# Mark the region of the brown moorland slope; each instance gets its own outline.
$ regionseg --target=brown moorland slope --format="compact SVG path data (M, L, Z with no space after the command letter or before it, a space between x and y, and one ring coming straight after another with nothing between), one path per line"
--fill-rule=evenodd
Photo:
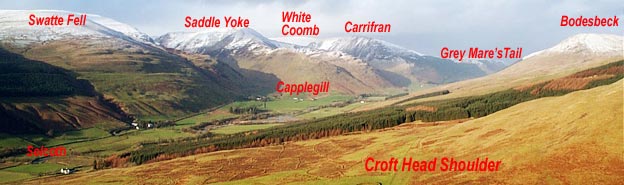
M481 118L463 122L442 122L434 124L411 123L379 131L346 135L316 140L289 143L277 146L223 151L186 157L138 166L82 173L66 176L48 177L34 180L27 183L75 183L80 184L101 183L190 184L215 183L219 182L227 184L280 184L284 183L335 184L407 184L430 183L436 184L459 183L585 183L618 184L624 181L624 164L622 143L623 133L623 79L613 84L575 92L559 97L543 98L523 103ZM502 160L500 171L494 172L365 172L363 163L367 157L383 159L410 157L421 160L445 157L467 160L487 157L491 160Z
M448 84L412 93L409 95L387 101L375 103L368 106L359 108L353 111L371 110L377 108L387 106L399 102L404 102L404 104L423 101L445 99L486 94L490 92L512 88L529 83L538 83L559 78L587 69L603 65L624 59L622 41L623 37L615 35L601 34L579 34L570 37L552 47L529 55L519 61L496 73L481 77ZM447 95L420 99L406 102L404 100L421 95L448 89L451 93ZM601 43L610 49L602 51L586 46Z

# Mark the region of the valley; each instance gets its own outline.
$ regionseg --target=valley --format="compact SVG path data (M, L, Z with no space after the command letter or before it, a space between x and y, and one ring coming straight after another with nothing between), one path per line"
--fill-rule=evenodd
M461 122L438 122L434 125L415 122L381 130L299 142L290 142L280 145L257 148L230 150L196 155L133 167L58 177L65 182L82 183L101 183L105 182L126 183L153 183L165 181L173 183L216 183L225 184L260 183L266 184L274 182L314 184L323 183L403 183L426 182L437 184L445 184L452 181L470 183L497 183L541 182L545 177L550 182L592 182L617 181L623 178L620 166L624 163L620 155L623 151L612 138L622 138L622 124L596 124L595 119L605 123L622 123L622 80L613 84L592 89L574 92L564 96L545 98L523 103L483 118ZM423 160L447 155L469 160L485 156L503 161L500 168L504 173L495 173L455 172L444 173L402 172L365 172L363 163L367 155L378 158L401 157L412 157ZM532 171L523 176L512 176L507 173L519 173ZM537 119L524 119L536 114L544 115ZM592 109L596 106L605 106L607 111ZM568 155L569 152L581 152L587 155ZM523 144L519 146L509 140L521 140ZM577 170L593 170L590 175ZM39 183L50 179L44 178L30 183ZM239 166L245 166L245 170L240 170ZM540 166L557 170L546 170ZM183 167L188 170L174 170ZM563 107L559 104L569 104ZM596 160L599 155L602 160Z
M573 35L550 47L522 57L522 47L469 51L443 48L440 57L426 55L378 38L356 35L311 40L305 45L284 39L270 39L248 26L249 20L238 15L236 28L219 28L219 20L213 16L191 21L192 16L187 16L188 27L203 27L151 36L131 26L103 16L89 14L82 26L40 27L22 24L27 15L68 17L75 12L53 10L0 10L0 184L104 184L408 184L429 183L433 184L600 183L621 182L624 178L621 141L622 131L624 60L621 35L586 33ZM391 170L402 165L438 164L430 169L414 167L411 171ZM34 148L64 151L50 156L29 155ZM497 55L518 59L511 64L495 60ZM301 12L300 22L310 23L310 14ZM487 168L475 169L478 162L487 163ZM465 166L450 169L452 161ZM424 163L402 163L405 158Z
M95 141L100 146L107 146L107 148L94 152L93 149L85 146L92 146L92 142L88 142L64 145L69 148L80 149L92 155L106 157L104 156L119 153L130 152L130 156L135 160L133 156L139 153L141 157L136 159L138 164L155 159L157 161L171 159L171 155L180 157L187 156L176 152L194 151L195 154L204 153L200 151L212 151L226 149L235 145L228 144L228 140L242 140L244 143L248 137L247 143L255 138L266 138L261 141L254 141L245 147L272 146L276 141L272 133L282 133L277 136L283 138L286 144L291 141L310 140L360 131L375 132L376 129L392 128L396 124L384 125L384 122L375 122L369 123L364 127L358 126L357 122L350 121L354 118L359 119L368 117L364 115L371 113L364 113L360 114L347 114L347 116L333 116L326 119L318 118L318 121L308 121L307 124L314 124L322 132L312 132L308 134L304 131L296 131L297 129L306 128L315 128L311 125L304 125L293 123L286 125L280 125L276 124L268 125L255 125L227 126L214 129L214 134L227 134L224 136L214 136L206 135L207 139L200 139L201 142L196 143L191 140L183 139L184 128L198 123L202 118L190 118L180 121L180 123L192 122L190 124L177 126L173 128L155 129L140 131L131 131L127 133L123 133L115 137L109 137ZM418 106L432 106L437 107L438 111L432 113L426 110L423 112L419 112L420 108L417 109L407 108L409 112L398 115L404 118L395 119L384 116L393 114L386 114L396 110L389 109L382 111L377 110L376 113L369 116L396 120L400 124L404 121L408 122L411 120L421 120L429 122L443 121L448 119L453 120L467 118L462 116L461 112L457 112L457 107L446 107L449 102L458 102L453 104L463 104L462 101L472 102L473 100L468 99L442 102L442 104L435 102L426 103ZM484 97L499 99L498 103L493 104L486 106L481 105L477 102L470 105L464 105L470 115L475 118L489 115L501 109L515 104L516 100L510 102L508 101L500 100L500 97L509 97L509 92L503 92L498 95L489 95ZM614 73L620 75L606 78L595 78L596 82L601 81L590 86L589 83L585 83L584 88L590 88L596 85L612 83L611 79L616 80L622 78L622 62L618 62L598 68L592 69L581 72L568 78L584 78L599 73ZM529 86L519 88L513 91L525 92L529 94L546 92L545 96L559 95L562 93L570 92L564 90L554 94L541 90L536 92L534 89L548 88L553 83L558 82L556 80L549 83L543 83L537 86ZM252 102L245 104L235 104L221 108L221 110L212 112L212 116L228 117L227 107L232 107L249 106ZM157 154L151 157L144 158L147 153L147 157L154 148L151 143L159 143L158 150L173 152L174 153ZM135 143L141 143L143 149L138 152L130 148ZM526 101L538 97L530 97L514 95L516 98L520 97L520 101ZM220 143L219 147L213 148L210 143ZM159 139L146 140L142 138L146 136ZM254 104L262 105L261 101ZM471 99L479 99L479 97L475 97ZM212 119L209 116L204 119ZM339 125L331 124L333 123L340 123ZM191 136L188 132L185 136ZM129 164L120 163L124 166ZM494 106L492 110L489 106ZM341 121L336 121L339 117ZM455 122L455 123L465 122L463 121ZM266 107L275 107L269 105ZM443 122L442 125L448 125ZM322 129L328 129L323 132ZM183 148L180 146L187 146Z
M228 112L229 107L256 106L260 107L263 102L252 100L233 103L212 111L176 121L176 126L152 129L129 130L110 135L108 124L99 124L92 128L84 128L77 131L60 132L50 136L36 134L16 135L3 135L4 139L0 140L3 151L7 152L14 148L22 148L29 145L52 147L53 146L62 146L68 149L67 156L59 157L48 157L43 164L26 164L38 158L25 156L27 151L17 150L14 157L3 158L3 169L0 169L0 178L10 180L18 180L22 178L34 178L41 174L57 172L62 167L74 168L80 171L90 171L94 160L102 160L114 155L132 151L139 143L155 143L170 140L177 140L187 138L193 138L208 134L222 135L242 133L279 126L284 124L267 123L255 124L228 124L210 129L201 132L191 131L190 127L203 123L231 118L238 118L247 114L239 115ZM266 101L268 111L277 114L295 115L304 113L311 107L327 106L331 104L351 100L350 96L330 96L313 101L309 99L302 101L295 100L288 98L270 101ZM36 173L26 170L21 170L25 165L32 169L38 169ZM324 116L314 116L320 118Z

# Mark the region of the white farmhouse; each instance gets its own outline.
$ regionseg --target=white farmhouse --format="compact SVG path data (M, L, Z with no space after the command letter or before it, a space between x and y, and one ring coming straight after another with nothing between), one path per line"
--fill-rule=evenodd
M66 168L61 168L60 172L63 174L65 174L65 175L73 173L73 170Z

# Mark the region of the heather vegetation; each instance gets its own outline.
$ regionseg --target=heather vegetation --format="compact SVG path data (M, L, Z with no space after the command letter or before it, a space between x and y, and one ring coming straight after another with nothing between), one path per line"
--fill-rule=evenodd
M545 82L521 89L510 89L484 95L458 98L447 100L430 101L408 105L404 107L390 107L368 111L344 114L313 120L303 121L293 124L266 129L251 133L245 133L214 137L154 144L148 144L124 157L137 164L155 160L162 160L194 154L220 150L264 146L278 144L285 142L312 139L338 135L345 133L357 131L367 131L391 127L405 123L420 120L427 122L482 117L523 102L543 97L564 95L574 90L543 90L536 94L532 93L535 89L542 88L550 82ZM609 78L597 78L580 89L586 89L612 83L624 77L618 68L622 67L624 60L577 73L565 78L593 75L609 75ZM434 107L436 111L425 110L406 111L407 107L421 106Z

